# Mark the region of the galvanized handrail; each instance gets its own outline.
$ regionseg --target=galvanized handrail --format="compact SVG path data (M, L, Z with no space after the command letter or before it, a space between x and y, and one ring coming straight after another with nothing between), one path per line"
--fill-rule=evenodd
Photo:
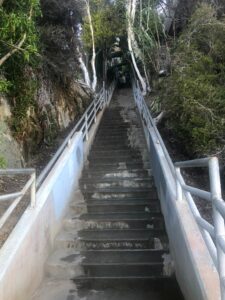
M114 82L110 85L108 90L105 89L103 84L103 87L88 107L84 113L81 118L66 138L55 154L46 166L38 177L37 180L37 189L38 189L49 173L52 169L55 164L64 150L70 143L71 140L77 131L82 131L83 135L83 139L87 141L88 140L88 136L89 130L93 122L96 122L96 117L99 111L109 104L110 101L116 85L116 81L112 81Z
M196 196L211 202L212 208L213 225L204 219L200 214L194 202L189 202L189 205L196 220L203 234L204 239L213 260L218 271L221 283L221 291L222 299L225 299L225 288L224 284L225 272L225 227L224 223L225 211L225 205L224 201L221 196L221 188L218 157L208 157L210 158L199 159L188 161L175 163L176 180L177 194L177 201L184 201L183 193L188 193ZM210 186L210 192L195 188L186 184L185 183L181 174L181 168L195 168L198 167L208 167L209 172Z
M16 207L22 199L29 189L30 189L30 199L31 197L30 204L31 208L35 208L36 198L36 173L35 169L1 169L0 171L0 175L4 176L17 175L29 175L29 178L27 182L21 191L4 195L0 195L0 202L2 201L6 201L13 200L13 201L9 206L7 209L0 218L0 229L1 229L8 219Z
M225 225L224 227L225 219L225 203L221 196L221 192L219 168L218 159L215 157L206 158L188 161L173 163L152 117L141 91L139 84L137 80L133 80L133 90L134 98L140 114L144 128L146 128L155 144L159 144L163 152L170 169L172 175L176 184L176 189L177 201L187 201L191 211L201 231L204 240L210 254L219 274L221 290L221 299L225 300ZM210 192L193 187L186 184L180 170L182 168L194 168L197 167L209 167L210 187ZM198 196L212 203L213 221L213 225L202 217L196 205L192 195Z

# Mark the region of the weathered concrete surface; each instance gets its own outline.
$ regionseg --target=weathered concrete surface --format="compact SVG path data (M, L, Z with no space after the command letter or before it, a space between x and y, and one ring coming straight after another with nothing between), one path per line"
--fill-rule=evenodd
M190 300L220 300L220 288L218 274L212 260L204 241L199 228L191 212L186 200L179 202L176 199L176 186L175 181L161 146L153 128L150 136L148 132L145 132L151 155L151 161L154 175L159 197L161 202L162 211L164 216L168 235L170 243L170 248L172 256L175 262L176 275L185 299Z
M75 135L75 137L70 146L62 155L42 185L37 194L37 207L33 210L27 209L9 238L0 251L0 300L25 300L29 299L40 283L43 277L45 262L53 246L54 240L62 225L63 217L65 216L71 197L74 197L74 191L77 187L77 183L83 166L83 162L85 158L84 151L88 153L92 141L92 137L83 145L81 133ZM90 131L93 138L103 114L103 111L98 114L96 125L95 123ZM80 153L77 152L78 148Z

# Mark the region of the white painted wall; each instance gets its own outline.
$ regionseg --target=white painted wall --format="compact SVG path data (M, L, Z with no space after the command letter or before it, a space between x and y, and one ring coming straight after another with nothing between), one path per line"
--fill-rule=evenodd
M81 133L76 133L71 143L62 155L40 188L37 193L37 206L33 209L27 209L7 241L0 251L0 300L26 300L28 297L39 284L43 276L44 265L50 250L53 246L54 239L59 230L61 223L66 211L69 202L78 183L83 165L83 141Z

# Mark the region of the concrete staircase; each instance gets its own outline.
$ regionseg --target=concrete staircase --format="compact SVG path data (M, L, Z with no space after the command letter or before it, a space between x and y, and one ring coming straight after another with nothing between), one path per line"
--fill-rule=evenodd
M173 263L170 258L167 235L165 230L163 217L160 210L160 205L151 174L151 167L147 158L144 138L139 121L132 103L120 104L120 97L115 97L105 113L98 131L80 182L80 189L76 192L62 230L55 242L55 251L48 259L46 267L46 276L42 285L32 299L39 300L74 300L78 299L97 300L118 300L131 299L135 300L156 299L183 299L173 273Z

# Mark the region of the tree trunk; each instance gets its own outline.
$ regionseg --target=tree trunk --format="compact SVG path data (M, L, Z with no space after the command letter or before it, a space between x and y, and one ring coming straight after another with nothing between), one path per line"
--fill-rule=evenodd
M96 66L95 65L96 57L95 42L94 31L93 27L91 14L89 0L85 0L86 4L87 13L89 22L90 29L91 33L92 41L92 56L91 63L93 76L92 81L92 88L94 91L96 90L97 82Z
M133 48L133 44L136 44L135 36L133 30L134 23L135 19L136 12L137 0L128 0L127 5L127 24L128 44L128 48L130 52L131 57L134 68L142 87L142 91L144 95L145 94L147 89L145 81L141 74L136 62L136 61Z

